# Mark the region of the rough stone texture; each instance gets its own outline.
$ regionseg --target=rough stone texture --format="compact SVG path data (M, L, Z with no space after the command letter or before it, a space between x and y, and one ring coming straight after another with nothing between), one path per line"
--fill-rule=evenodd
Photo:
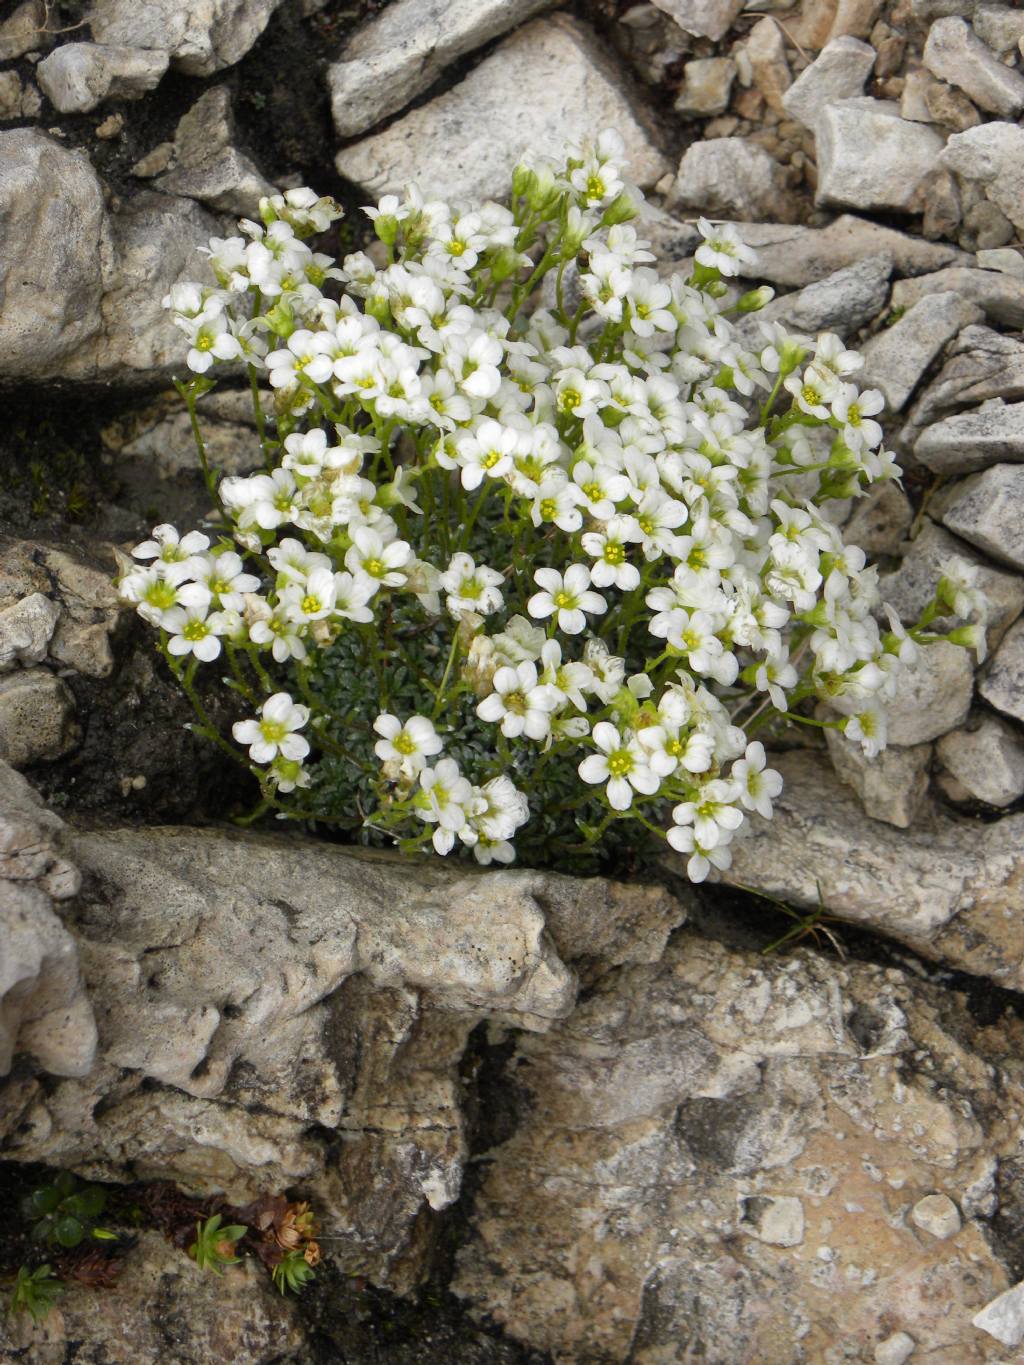
M973 725L952 732L939 739L936 748L937 759L971 798L1002 808L1024 795L1024 736L1000 717L985 713L976 717Z
M949 245L928 242L851 215L842 215L825 228L779 225L740 225L741 237L757 251L757 262L744 271L745 277L796 289L828 276L867 257L883 255L891 257L896 275L915 276L940 270L962 255Z
M46 668L27 668L0 676L0 760L20 769L32 763L53 761L71 751L78 743L80 734L75 718L75 700L67 685Z
M472 1027L486 1016L526 1029L544 1029L573 1007L578 976L566 963L576 959L581 979L621 962L656 961L685 909L661 890L519 872L451 877L451 869L280 838L173 829L62 834L63 848L83 873L84 891L64 920L76 938L99 1033L98 1061L83 1081L41 1084L30 1076L9 1082L4 1121L7 1148L17 1160L44 1160L101 1175L169 1176L202 1189L223 1188L235 1198L304 1181L342 1241L337 1244L345 1268L404 1285L415 1272L411 1249L424 1207L444 1208L458 1195L466 1152L456 1069Z
M860 746L845 739L839 732L830 729L825 731L829 754L835 771L842 781L856 792L866 813L871 818L903 829L911 825L928 788L928 768L931 757L931 745L926 743L908 747L891 745L874 759L866 758Z
M123 98L137 96L156 87L167 68L168 58L166 53L131 47L112 46L73 41L60 46L37 66L37 78L44 93L57 110L64 113L89 112L108 98Z
M860 546L869 557L892 553L893 549L899 545L910 528L913 517L913 510L907 496L896 482L889 481L873 486L866 496L855 503L854 510L844 529L844 541Z
M38 0L25 0L20 4L16 5L11 13L0 24L0 61L12 61L32 51L42 51L49 47L52 39L44 30L41 6Z
M1024 1339L1024 1281L1008 1289L984 1307L972 1320L973 1325L993 1337L1006 1347L1017 1347Z
M758 21L751 29L745 48L746 57L750 64L752 78L755 86L770 107L780 114L785 114L785 95L793 80L786 54L785 42L779 25L770 17L766 16Z
M40 592L34 592L0 611L0 673L21 664L26 666L43 662L60 613L59 607Z
M466 200L505 195L514 165L526 147L536 154L556 153L563 142L594 137L602 128L613 125L625 140L628 173L642 187L653 185L670 166L631 106L618 74L600 51L589 28L564 15L532 22L512 36L448 93L409 113L380 132L338 152L336 169L375 197L402 190L413 181L425 192Z
M234 1365L308 1365L311 1356L300 1303L273 1291L265 1271L251 1257L217 1275L199 1272L189 1258L154 1231L143 1231L137 1247L124 1259L124 1267L115 1286L101 1291L71 1283L46 1321L37 1327L27 1313L0 1318L0 1355L6 1360L31 1360L34 1365L63 1365L72 1358L79 1365L137 1365L165 1360L170 1365L209 1365L215 1361L230 1361Z
M924 63L934 75L961 89L981 108L1004 118L1015 118L1024 108L1024 76L1002 63L961 18L949 17L936 21L930 28L923 54Z
M99 309L102 286L100 246L104 225L102 190L85 154L66 150L40 131L25 128L0 133L0 287L4 303L0 324L0 378L38 376L63 368L62 362L97 336L101 325Z
M999 1359L969 1324L980 1302L1009 1283L1005 1268L973 1215L954 1239L938 1241L914 1228L907 1215L920 1198L939 1192L978 1211L967 1191L991 1175L995 1153L1015 1151L1015 1136L994 1096L994 1067L1016 1098L1021 1068L1001 1041L975 1029L958 1006L946 1014L943 995L908 976L858 963L839 965L811 953L774 961L683 934L656 967L629 969L608 976L570 1018L547 1034L519 1039L513 1072L520 1122L510 1137L489 1152L454 1288L474 1309L560 1361L591 1365L665 1365L690 1358L714 1365L765 1362L864 1360L897 1329L912 1337L922 1354L969 1365Z
M654 5L666 14L687 33L697 37L705 37L717 41L724 36L743 7L743 0L653 0Z
M975 35L993 51L999 54L1011 54L1024 37L1024 11L999 4L980 4L973 17L972 26Z
M944 140L929 127L901 119L896 103L864 98L838 101L824 106L817 123L818 175L816 202L822 205L853 208L871 211L892 209L912 212L916 209L919 187L936 165Z
M162 478L173 478L184 470L199 470L200 464L188 412L177 411L170 414L147 418L141 414L137 425L131 422L129 440L112 432L106 437L107 443L122 458L132 460L154 471ZM249 473L263 462L253 429L239 423L205 420L203 428L204 443L211 463L228 475Z
M988 320L1018 330L1024 327L1024 282L1002 272L956 267L952 267L910 280L899 280L893 290L893 307L908 309L923 298L935 293L953 291L982 308Z
M1024 723L1024 623L1019 622L1009 630L996 651L979 683L979 694L999 711Z
M685 64L683 88L674 106L677 111L688 114L704 116L722 113L727 108L736 70L735 63L729 58L713 57L693 60Z
M866 257L800 290L774 299L766 307L738 325L749 343L763 342L759 321L778 321L795 330L813 335L822 330L835 331L844 336L850 336L876 317L884 309L889 293L889 279L892 272L892 260L886 255Z
M917 621L932 598L942 572L942 564L953 555L959 556L978 569L977 586L985 595L988 607L986 634L990 650L995 646L1024 609L1024 583L1018 575L1000 571L974 552L972 547L927 519L920 532L911 544L898 569L891 573L881 575L879 585L882 598L893 606L904 623L910 625ZM950 628L958 619L951 617L945 619Z
M785 112L809 129L815 130L822 110L828 104L839 100L861 96L876 59L876 52L870 45L845 35L829 42L786 92L783 98Z
M899 831L865 816L854 794L838 780L824 755L796 751L772 757L786 784L771 822L756 822L749 837L733 841L733 865L721 880L763 891L793 905L818 906L818 884L828 911L909 945L920 954L1019 991L1024 983L1024 949L1019 931L1019 889L1024 873L1024 815L1015 814L989 825L953 816L926 801L912 829ZM1020 695L1024 699L1024 670Z
M967 326L949 347L944 365L911 409L908 426L901 438L911 446L925 428L964 408L996 397L1009 401L1024 400L1024 344L1016 337L997 332L986 326Z
M1020 571L1024 569L1024 467L1010 464L997 464L969 478L951 490L941 520L947 528L997 559Z
M958 1209L953 1201L946 1194L931 1194L925 1196L915 1204L911 1212L911 1219L917 1227L939 1240L945 1240L957 1234L962 1226Z
M240 60L249 50L263 31L271 15L284 0L147 0L143 5L136 0L93 0L89 14L92 36L96 42L152 49L166 53L176 68L190 75L208 76Z
M972 656L963 648L947 641L939 641L920 650L916 661L902 671L897 697L887 706L889 743L905 746L919 745L946 733L962 723L968 714L973 690Z
M683 156L671 194L671 202L715 216L734 216L741 221L782 216L787 207L779 163L757 144L738 137L702 139L692 143Z
M950 416L926 429L914 446L914 458L935 473L946 474L969 473L986 468L1000 462L1024 460L1024 403L1005 404L1001 399L992 399L975 410Z
M257 166L234 145L235 133L229 90L223 85L205 92L177 124L170 168L155 181L157 187L166 192L202 201L216 210L242 216L256 217L260 198L274 193L274 188L262 175Z
M433 84L453 62L549 7L550 0L443 0L400 0L389 5L374 21L361 25L336 62L328 67L327 74L334 125L340 138L354 137L373 127L388 115L396 113Z
M900 411L906 404L928 367L945 344L955 337L963 327L980 321L984 315L978 306L953 291L924 296L893 325L875 335L863 348L865 363L859 378L862 387L876 387L882 392L890 411Z
M916 1341L907 1333L901 1331L890 1336L876 1347L873 1356L875 1365L903 1365L912 1355L916 1347Z
M989 199L998 206L1019 231L1024 230L1024 129L1010 122L990 122L950 137L940 159L942 164L966 180L980 185Z
M55 841L61 822L44 809L28 783L5 764L0 764L0 927L4 949L0 959L0 1076L8 1073L15 1051L30 1054L43 1070L62 1076L83 1076L93 1063L97 1037L93 1012L83 989L75 940L52 909L52 903L73 896L80 886L77 870L58 852Z

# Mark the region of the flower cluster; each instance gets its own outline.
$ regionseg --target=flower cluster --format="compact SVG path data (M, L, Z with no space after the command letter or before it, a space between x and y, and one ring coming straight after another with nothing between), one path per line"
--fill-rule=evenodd
M232 686L253 710L233 731L271 804L299 816L312 813L290 794L316 785L318 763L337 757L369 777L376 805L364 821L413 847L469 847L480 862L511 860L515 833L540 810L553 773L571 773L570 794L559 801L590 847L614 820L635 819L686 855L693 880L729 866L731 842L752 813L768 819L781 786L753 732L777 719L837 727L873 755L885 745L885 705L938 615L978 616L980 605L962 566L950 565L923 619L907 630L880 601L876 572L843 536L836 509L900 470L882 444L881 395L853 382L863 360L831 333L808 339L753 318L772 292L734 287L754 258L733 229L700 221L701 242L688 275L661 273L635 225L642 196L624 180L621 140L609 131L556 164L535 159L515 168L510 202L456 207L409 190L368 210L378 242L336 264L305 241L340 216L336 205L302 189L261 202L262 222L209 245L216 285L179 284L164 301L188 342L187 362L196 377L182 389L193 417L215 371L251 379L264 469L217 481L199 446L223 538L158 525L121 581L121 592L160 633L161 647L198 706L192 682L197 665L226 656ZM353 641L361 670L379 680L374 713L341 715L324 701L322 680ZM416 682L403 712L387 705L397 668ZM261 377L275 397L270 428L258 398ZM975 625L952 638L978 640Z

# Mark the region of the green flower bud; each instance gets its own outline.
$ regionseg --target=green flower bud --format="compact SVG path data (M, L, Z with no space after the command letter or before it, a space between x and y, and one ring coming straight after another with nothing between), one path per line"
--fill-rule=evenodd
M765 285L743 294L737 303L737 311L743 313L756 312L765 307L775 296L775 291L770 287Z
M600 225L608 227L629 221L637 216L638 208L635 202L629 193L623 189L612 201L603 212Z

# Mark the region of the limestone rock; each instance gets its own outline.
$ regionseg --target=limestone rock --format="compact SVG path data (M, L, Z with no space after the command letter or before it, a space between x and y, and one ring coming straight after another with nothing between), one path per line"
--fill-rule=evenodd
M930 28L923 55L924 63L934 75L965 91L974 103L991 113L1013 119L1024 109L1024 76L1002 63L976 35L963 19L952 16L935 21Z
M895 551L910 528L914 513L907 496L895 481L889 481L873 486L866 496L855 503L854 510L844 529L844 541L860 546L869 557L891 554Z
M145 5L133 0L93 0L89 16L93 39L100 43L144 48L166 53L176 68L190 75L207 76L240 60L254 44L282 0L146 0Z
M19 669L0 678L0 760L18 769L36 762L53 761L72 750L78 744L79 732L75 719L75 700L67 685L46 668Z
M0 286L5 300L0 325L0 378L44 377L60 369L64 360L100 334L101 248L104 220L102 190L85 154L65 149L36 129L21 128L0 133Z
M975 35L996 54L1011 54L1024 37L1024 12L1006 5L984 3L979 5L972 20L972 27Z
M12 61L32 51L42 51L49 47L52 39L45 31L40 0L23 0L0 24L0 62Z
M206 1365L218 1359L238 1365L306 1365L312 1357L301 1309L293 1298L275 1292L264 1269L248 1256L219 1276L198 1273L188 1256L155 1231L139 1233L138 1244L124 1260L124 1267L114 1287L100 1291L70 1282L56 1307L43 1324L36 1326L26 1312L0 1320L0 1355L7 1359L30 1359L36 1365L61 1365L71 1357L83 1365L132 1365L163 1360L174 1365Z
M903 829L910 826L928 788L927 770L931 759L931 744L924 743L905 748L892 744L874 759L867 758L858 744L851 743L835 730L825 730L829 754L837 776L857 793L865 812L871 818Z
M1016 927L1016 882L1024 872L1024 816L1017 814L987 825L949 815L926 802L913 829L901 832L865 817L855 797L840 783L821 756L808 753L773 755L773 764L787 782L771 822L757 822L747 838L734 841L732 866L722 879L774 895L791 905L818 906L818 883L829 912L892 937L928 957L1018 990L1024 979L1024 956Z
M840 100L824 106L816 126L819 174L816 200L817 204L866 210L894 209L909 212L916 210L918 189L937 164L944 140L929 127L901 119L896 103L865 98ZM865 155L865 147L871 147L871 155Z
M1011 464L996 464L969 478L951 490L941 520L947 528L997 559L1020 571L1024 570L1024 467Z
M991 660L987 670L979 684L980 695L999 711L1019 721L1024 721L1024 623L1019 622L1008 631Z
M942 164L966 180L980 185L989 199L998 206L1019 231L1024 230L1024 129L1010 122L990 122L950 137L940 158Z
M863 95L865 85L875 63L876 53L870 45L852 37L837 37L826 45L815 60L804 70L782 98L785 112L809 129L815 130L822 110L829 103Z
M692 143L683 156L671 194L672 202L715 216L732 216L742 220L779 217L787 206L779 163L757 144L739 137L703 139Z
M940 738L935 749L938 759L969 796L993 806L1004 807L1024 795L1024 736L999 716L985 714L975 718L976 724L952 732Z
M993 1065L1017 1096L1022 1068L1008 1048L973 1027L966 1012L944 1013L951 997L903 973L807 953L783 961L737 951L683 932L656 967L626 969L607 977L566 1022L516 1042L513 1065L519 1122L508 1138L489 1151L453 1287L475 1312L559 1361L667 1365L691 1355L717 1365L738 1361L794 1361L794 1324L800 1324L799 1352L808 1361L838 1360L836 1323L864 1360L901 1325L920 1351L978 1365L990 1359L968 1322L981 1300L1007 1284L1006 1269L980 1222L967 1223L950 1243L924 1237L905 1216L922 1197L939 1192L956 1201L976 1179L988 1149L1015 1150L993 1091ZM957 1078L955 1096L936 1082L949 1065Z
M44 93L57 110L63 113L89 112L108 98L131 98L156 87L168 66L167 53L132 47L111 46L82 42L71 42L60 46L37 66L37 78Z
M217 86L205 92L179 121L175 134L170 168L156 180L156 187L166 192L198 200L216 210L242 216L257 217L259 198L274 194L274 187L264 178L255 164L234 145L236 135L227 86Z
M0 611L0 673L19 664L28 666L42 662L45 657L60 611L56 604L38 592L34 592L14 604Z
M884 309L889 293L889 279L892 272L892 260L887 255L866 257L792 293L777 297L758 313L739 323L740 329L749 339L748 344L763 344L763 338L758 325L759 321L780 321L792 329L813 335L823 330L834 331L845 337L850 336L876 317Z
M917 1227L939 1240L946 1240L960 1231L961 1223L959 1212L954 1202L946 1194L931 1194L925 1196L914 1205L911 1214L912 1220Z
M862 387L876 387L881 391L890 410L899 411L905 406L928 367L942 348L965 327L982 319L982 309L953 291L924 296L893 325L875 335L863 348L865 363L859 379Z
M982 308L988 320L1017 330L1024 328L1024 282L1002 272L961 267L951 267L910 280L900 280L893 288L892 307L908 309L925 297L940 292L953 291Z
M184 470L199 470L200 464L188 412L177 411L155 419L141 416L129 440L116 446L120 458L142 463L153 470L161 478L173 478ZM211 463L228 475L249 474L262 463L258 440L250 428L240 423L203 420L203 439Z
M914 1340L908 1333L900 1331L888 1337L875 1348L873 1357L876 1365L902 1365L913 1355L916 1345Z
M785 114L785 95L793 80L786 54L785 44L780 28L770 16L765 16L752 27L745 49L755 87L763 96L768 106L781 114Z
M411 100L429 88L454 61L547 9L549 0L449 0L397 0L370 22L361 26L335 63L326 68L334 125L340 138L355 137L406 106Z
M697 37L705 37L717 42L724 37L743 7L743 0L652 0L656 7L664 12L687 33Z
M825 228L769 224L740 226L741 238L757 251L757 260L745 277L791 288L800 288L870 256L889 256L897 276L919 276L952 265L963 256L954 247L928 242L852 215L841 215Z
M938 374L921 395L911 410L908 429L902 438L912 444L928 426L973 404L978 404L997 397L1009 401L1024 400L1024 344L1015 337L997 332L988 327L971 325L965 328L947 350L947 359Z
M380 132L341 150L336 157L337 171L375 197L388 192L402 192L413 181L424 191L460 201L506 195L512 170L523 151L556 154L564 140L583 140L612 125L624 137L628 174L642 187L652 186L670 167L645 125L634 112L617 72L609 63L586 26L564 15L533 21L513 35L450 91L402 117Z
M882 598L893 606L904 623L910 625L917 621L932 598L942 573L942 564L952 556L958 556L978 569L976 584L985 596L988 608L986 631L989 649L993 649L1024 608L1024 583L1018 575L1000 571L974 552L971 546L927 519L920 532L911 544L898 569L880 577L879 585ZM959 618L949 617L938 628L952 628Z
M674 106L677 111L689 115L707 116L723 113L728 106L732 86L736 73L735 63L730 58L712 57L692 60L684 65L684 86Z
M1019 1346L1024 1339L1024 1281L1000 1294L972 1318L973 1325L993 1337L1007 1347Z
M974 410L949 416L926 429L914 446L914 458L937 474L973 473L1001 462L1024 460L1024 402L1005 403L1000 399L993 399Z
M888 705L888 735L890 743L905 746L920 745L961 725L968 715L973 689L973 668L968 650L944 640L920 649L916 661L901 672L897 698Z

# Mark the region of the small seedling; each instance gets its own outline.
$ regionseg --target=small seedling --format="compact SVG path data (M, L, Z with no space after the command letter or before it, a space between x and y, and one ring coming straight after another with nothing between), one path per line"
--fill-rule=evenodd
M18 1270L10 1300L9 1312L28 1311L37 1325L45 1320L64 1290L63 1283L53 1274L50 1264L43 1264L32 1271L24 1264Z
M240 1258L235 1255L236 1243L246 1234L247 1228L243 1225L222 1226L222 1215L216 1213L207 1219L196 1223L196 1239L187 1250L200 1269L221 1274L224 1266L239 1263Z
M295 1250L286 1253L272 1269L272 1279L282 1295L288 1292L298 1293L311 1279L315 1278L315 1272L301 1251Z
M34 1240L70 1249L76 1247L88 1236L103 1240L112 1240L117 1236L107 1229L95 1227L95 1220L103 1211L106 1201L106 1192L97 1185L79 1185L72 1172L60 1172L52 1183L35 1189L22 1204L24 1215L32 1224L31 1236Z

